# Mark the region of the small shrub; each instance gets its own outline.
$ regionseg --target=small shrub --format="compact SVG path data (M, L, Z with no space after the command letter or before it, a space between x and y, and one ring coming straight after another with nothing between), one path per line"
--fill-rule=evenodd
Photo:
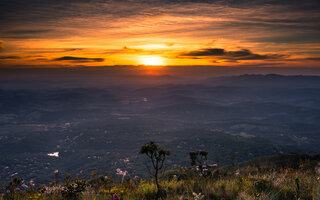
M158 190L156 184L152 184L148 183L145 181L141 181L137 190L137 194L141 199L142 200L150 200L155 199L157 198L157 194Z
M62 195L65 199L72 200L76 200L80 199L81 195L82 192L85 191L86 187L87 186L85 181L81 179L77 178L75 180L71 181L70 180L64 184L62 191L61 190Z

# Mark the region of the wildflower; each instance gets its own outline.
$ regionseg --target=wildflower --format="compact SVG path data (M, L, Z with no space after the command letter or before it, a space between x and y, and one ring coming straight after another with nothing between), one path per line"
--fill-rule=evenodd
M122 177L122 179L121 184L123 182L124 178L127 174L127 171L123 171L119 168L117 168L116 171L117 173L115 174L123 176Z
M194 200L202 200L204 197L205 196L200 193L198 194L194 192L193 193Z
M122 175L122 170L119 168L116 169L117 175Z
M34 179L31 179L29 182L29 183L31 186L35 186L34 181Z
M119 200L120 199L119 195L115 194L113 196L113 200Z

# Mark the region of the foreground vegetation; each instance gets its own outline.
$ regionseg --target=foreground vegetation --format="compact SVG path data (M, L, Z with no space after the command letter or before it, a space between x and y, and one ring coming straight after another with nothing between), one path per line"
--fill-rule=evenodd
M159 180L161 191L159 199L178 200L188 200L241 199L245 200L256 199L264 200L271 199L288 200L301 199L320 200L320 169L318 156L311 156L292 154L260 158L244 163L211 169L209 175L204 177L194 168L181 168L168 170L160 175ZM148 180L144 180L136 178L125 179L124 181L114 180L108 176L99 176L93 173L90 180L84 180L80 178L73 178L67 175L61 183L57 180L48 185L44 185L37 188L32 187L32 185L27 188L23 189L23 183L21 179L15 179L2 187L2 193L1 200L14 199L14 200L25 199L37 199L41 200L50 199L54 200L63 199L73 199L94 200L117 199L113 197L114 193L118 195L120 199L137 200L151 200L157 198L157 186L153 179Z

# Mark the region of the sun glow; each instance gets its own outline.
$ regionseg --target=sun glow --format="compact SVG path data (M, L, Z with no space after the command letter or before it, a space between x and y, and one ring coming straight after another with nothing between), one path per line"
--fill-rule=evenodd
M144 56L140 57L140 63L144 65L153 66L157 66L164 65L164 61L162 57L158 56Z

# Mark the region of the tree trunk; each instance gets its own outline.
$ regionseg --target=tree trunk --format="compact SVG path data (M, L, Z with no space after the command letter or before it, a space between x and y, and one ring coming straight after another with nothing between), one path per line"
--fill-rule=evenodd
M160 186L158 180L158 170L156 170L155 175L155 180L157 188L156 199L159 199L160 189L161 191Z

